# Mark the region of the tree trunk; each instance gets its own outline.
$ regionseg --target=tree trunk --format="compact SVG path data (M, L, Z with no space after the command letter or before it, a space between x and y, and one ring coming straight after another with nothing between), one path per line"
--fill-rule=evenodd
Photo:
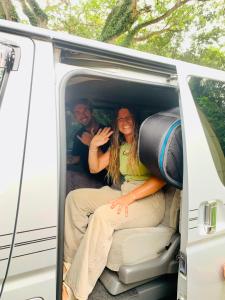
M48 17L47 16L45 13L40 7L36 0L27 0L27 2L28 2L31 9L36 18L38 25L38 26L46 28L47 26Z
M3 13L4 16L5 14L5 19L12 21L14 21L18 22L19 20L19 18L16 12L16 10L14 6L11 1L12 0L5 0L0 2L1 5L0 10L2 9Z
M38 26L38 21L35 15L27 4L25 0L20 0L23 12L28 18L31 25L36 26Z
M6 19L6 16L1 3L0 1L0 19Z

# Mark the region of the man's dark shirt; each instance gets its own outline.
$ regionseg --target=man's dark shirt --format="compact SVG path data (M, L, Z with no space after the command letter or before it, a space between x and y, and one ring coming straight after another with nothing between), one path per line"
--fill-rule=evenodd
M100 172L95 174L91 174L89 170L88 160L89 146L85 145L76 137L79 136L81 137L84 132L86 132L86 131L85 127L82 127L75 135L73 144L72 153L71 151L72 156L79 156L80 158L80 164L84 171L92 177L101 182L105 185L107 184L107 180L106 176L107 172L108 171L104 170ZM100 147L102 152L106 152L109 147L109 143L108 143ZM102 128L106 127L100 124L99 127L99 129L104 129Z

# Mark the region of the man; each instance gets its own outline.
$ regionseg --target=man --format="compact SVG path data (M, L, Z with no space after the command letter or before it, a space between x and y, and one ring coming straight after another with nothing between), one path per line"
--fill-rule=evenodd
M88 162L88 158L89 146L92 138L100 128L106 127L97 122L93 115L92 110L90 103L87 99L80 99L76 101L73 107L73 114L75 119L82 127L76 134L74 138L72 151L70 156L67 160L67 169L69 170L67 173L67 192L71 191L69 190L85 187L90 187L97 188L107 184L106 175L106 171L103 171L97 174L90 174L89 169ZM102 151L104 152L108 149L108 145L102 146Z

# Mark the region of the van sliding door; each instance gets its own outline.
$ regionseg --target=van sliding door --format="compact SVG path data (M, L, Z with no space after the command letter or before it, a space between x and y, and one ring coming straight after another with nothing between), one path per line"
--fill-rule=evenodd
M1 145L0 150L0 298L9 299L5 293L4 288L5 283L10 266L10 261L13 259L12 254L13 247L17 246L14 242L14 236L15 236L20 200L21 185L23 173L23 165L29 104L33 62L33 44L30 39L0 32L0 125L0 141Z
M210 300L217 300L224 299L225 291L223 268L225 261L225 159L225 73L221 71L213 70L184 63L180 63L177 67L180 91L180 108L181 108L184 149L184 177L180 227L181 235L181 247L179 273L178 288L178 299L199 300L199 299Z

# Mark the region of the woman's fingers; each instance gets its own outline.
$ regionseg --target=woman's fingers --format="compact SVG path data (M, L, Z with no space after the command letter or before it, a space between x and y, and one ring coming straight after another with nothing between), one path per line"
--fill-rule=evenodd
M113 200L111 203L111 209L113 209L118 206L117 210L117 214L120 214L124 207L125 213L125 217L128 217L128 204L125 204L121 202L121 201L117 199L118 200Z
M101 133L102 129L101 128L97 131L96 135L99 135Z
M116 206L121 204L121 198L116 198L118 199L115 199L110 202L111 206L112 209L116 207Z
M113 133L112 129L110 132L109 130L109 133L107 135L108 139Z
M98 131L97 130L96 136L99 135L97 136L105 137L109 138L112 134L113 132L110 127L106 127L102 129L101 127Z
M120 214L122 209L122 205L119 205L117 209L117 214Z
M117 214L120 214L124 207L125 217L128 217L128 205L117 204L119 205L117 210Z
M102 129L102 130L98 135L98 137L100 137L104 143L108 142L110 136L112 135L113 131L112 132L111 128L107 128L109 127Z
M109 137L113 132L110 127L105 127L105 129L104 127L100 133L101 135L105 137Z
M109 137L111 136L113 132L110 127L106 127L102 129L99 129L95 136L91 139L91 142L92 146L98 147L103 145L107 143L109 141Z
M113 209L116 205L117 201L116 200L112 200L111 203L111 208Z

